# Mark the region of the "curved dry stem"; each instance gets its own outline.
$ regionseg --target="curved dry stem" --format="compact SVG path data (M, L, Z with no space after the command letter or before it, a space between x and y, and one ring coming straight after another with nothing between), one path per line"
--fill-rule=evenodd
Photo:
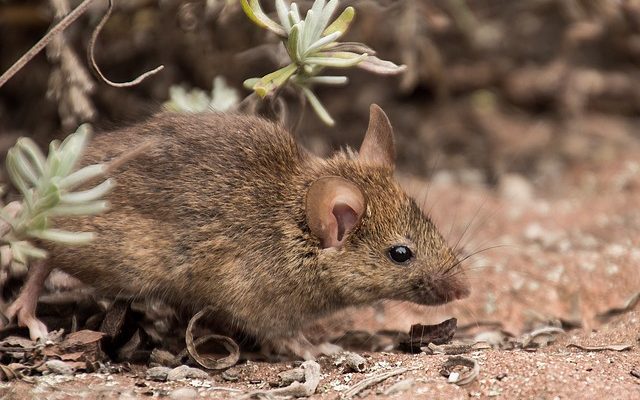
M238 345L229 337L218 335L208 335L200 338L194 342L193 334L193 330L196 323L204 314L211 311L212 307L206 307L193 316L189 322L186 333L185 338L188 353L198 364L205 368L215 370L228 368L236 364L239 360L240 352ZM218 359L207 356L201 356L197 351L196 347L204 342L213 340L219 343L229 352L228 356Z
M93 69L101 80L111 86L120 88L125 87L131 87L140 83L148 77L154 75L164 69L164 65L161 65L152 70L146 72L142 74L135 79L131 81L119 83L110 80L102 73L95 60L95 44L102 29L111 15L113 8L113 0L109 0L109 6L106 12L92 33L88 51L89 61Z

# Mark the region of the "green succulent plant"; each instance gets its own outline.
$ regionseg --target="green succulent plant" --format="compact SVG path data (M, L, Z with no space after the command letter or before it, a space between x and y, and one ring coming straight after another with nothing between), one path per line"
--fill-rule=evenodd
M240 99L236 90L228 85L223 76L216 76L213 81L211 93L210 95L201 89L195 88L188 90L179 85L171 86L169 90L169 100L163 104L166 110L176 112L204 112L208 110L227 111L238 105Z
M19 211L10 212L11 203L0 209L0 217L10 228L0 238L0 243L8 244L11 248L13 258L23 263L29 258L44 258L48 253L32 245L28 240L34 238L69 244L81 244L89 242L94 238L94 234L89 232L71 232L53 228L51 224L51 217L78 215L91 215L101 213L108 209L108 202L102 199L115 185L111 178L89 189L74 192L80 186L104 175L107 168L106 164L90 165L77 170L75 168L85 149L91 132L86 124L62 141L53 140L50 145L47 158L30 138L20 138L14 147L9 150L6 157L6 166L9 177L23 197Z
M375 57L375 51L362 43L336 41L346 33L355 16L355 8L347 7L335 20L330 21L339 4L339 0L315 0L303 20L296 2L288 4L283 0L275 0L275 7L279 23L274 21L262 9L258 0L241 0L242 7L246 15L256 24L278 35L282 40L290 60L289 64L260 78L249 78L244 83L245 88L251 89L262 98L271 95L284 85L290 83L298 87L307 99L318 116L329 125L333 125L334 121L313 91L311 85L318 84L341 85L348 82L347 76L333 76L321 75L326 68L343 68L358 67L379 74L396 74L404 71L405 67Z

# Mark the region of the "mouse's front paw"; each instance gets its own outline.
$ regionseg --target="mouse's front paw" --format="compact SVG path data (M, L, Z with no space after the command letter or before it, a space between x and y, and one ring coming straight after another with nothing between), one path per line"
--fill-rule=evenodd
M4 314L4 321L0 323L0 327L6 327L13 319L17 320L18 326L28 328L30 337L33 341L40 340L45 340L48 335L48 331L46 325L36 318L35 313L35 306L32 306L28 300L23 297L19 297L15 302L8 307Z

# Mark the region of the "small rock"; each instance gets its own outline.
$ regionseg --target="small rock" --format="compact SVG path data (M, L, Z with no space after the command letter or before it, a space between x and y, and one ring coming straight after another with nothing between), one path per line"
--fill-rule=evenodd
M367 362L365 358L356 353L350 352L345 352L345 359L344 364L347 370L355 372L365 372L367 369Z
M523 177L517 174L505 174L500 180L499 187L499 191L502 197L510 201L527 202L533 198L533 189L530 183Z
M304 370L299 367L293 369L281 372L277 375L280 379L279 386L287 386L291 385L294 381L300 382L304 382Z
M195 399L198 397L198 393L195 389L191 388L179 388L174 390L170 393L169 398L173 400L190 400Z
M172 369L168 372L167 379L169 381L174 381L182 379L209 379L208 373L202 370L184 365Z
M149 368L146 372L146 379L156 381L166 381L169 373L171 369L167 367L152 367L154 368Z
M240 370L236 367L232 367L222 372L221 377L226 381L234 382L239 380L240 378L239 379Z
M75 371L75 369L66 363L60 360L50 360L45 362L45 366L50 372L54 374L67 375L72 375Z

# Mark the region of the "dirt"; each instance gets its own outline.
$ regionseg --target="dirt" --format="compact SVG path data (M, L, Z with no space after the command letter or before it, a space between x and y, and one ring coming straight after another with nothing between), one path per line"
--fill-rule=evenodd
M314 399L336 399L366 377L401 368L411 369L360 392L365 399L378 397L397 382L401 390L388 398L640 399L640 306L607 318L607 312L622 307L640 290L640 148L638 140L640 37L640 7L637 1L603 1L527 0L511 2L483 1L342 1L356 6L359 16L347 39L371 44L383 58L408 64L408 73L397 79L348 72L351 83L343 88L319 88L318 93L337 122L335 129L326 128L307 110L297 137L319 154L346 144L357 145L364 131L369 103L378 102L388 113L397 132L401 179L463 256L473 292L469 299L434 309L387 301L368 308L343 311L307 329L311 338L355 344L368 363L366 373L347 372L330 357L319 359L322 375ZM166 100L171 84L209 89L214 76L224 75L232 86L241 88L243 79L273 71L278 61L264 44L277 42L247 22L237 4L224 12L209 12L208 7L219 2L141 1L119 4L100 41L96 57L107 76L124 81L162 62L167 71L135 88L121 90L97 83L88 105L96 111L93 121L98 131L142 119ZM24 381L0 382L0 399L143 398L238 398L278 382L277 374L299 365L293 361L273 362L243 361L231 370L238 380L226 381L220 372L209 372L209 378L164 383L147 380L145 363L111 363L93 373L35 376L33 384ZM0 158L19 136L31 136L44 146L52 139L72 132L77 114L43 94L62 90L51 77L59 68L55 61L41 54L2 89L0 96ZM451 383L439 372L449 355L407 354L386 351L393 337L374 334L383 330L407 332L413 323L435 324L454 316L458 319L458 340L518 338L543 326L564 328L548 346L535 349L483 349L462 354L478 362L478 378L463 387ZM10 1L0 7L0 63L2 72L45 33L51 23L53 11L41 2ZM79 324L97 331L105 315L90 293L48 305L49 316L66 315L65 329ZM184 338L171 329L171 311L154 309L154 318L138 321L145 310L138 309L114 319L126 326L156 332L155 342L182 344ZM89 36L103 9L97 6L65 33L67 41L82 60ZM569 346L632 345L627 351L586 351ZM18 284L2 290L2 301L9 299ZM299 115L293 103L291 115Z
M487 349L468 352L462 355L476 360L480 368L478 378L464 387L451 384L439 373L449 355L408 354L380 351L359 351L367 360L368 370L363 373L348 372L331 357L319 358L322 376L314 399L337 399L350 387L368 376L403 367L411 369L362 391L363 398L376 398L399 381L404 389L389 398L536 398L541 399L596 398L634 399L640 397L640 309L628 310L605 321L599 315L613 308L620 308L640 287L638 270L640 231L640 176L635 172L640 166L634 152L602 167L580 167L563 177L562 189L541 191L516 176L509 176L499 190L489 190L480 184L463 184L456 175L436 174L428 184L404 178L410 190L422 198L443 231L448 233L452 243L461 242L462 255L488 248L466 260L473 293L469 299L442 307L428 308L396 303L385 303L372 308L345 311L323 322L322 329L310 329L318 337L345 336L348 329L374 332L384 329L407 330L412 323L437 323L451 316L457 317L461 336L490 332L517 336L542 326L563 326L567 331L548 346L536 349ZM220 372L211 372L208 379L188 379L176 382L156 382L145 379L146 365L118 364L125 372L82 373L70 376L54 375L35 377L35 384L17 381L0 384L0 395L4 399L41 398L135 398L154 397L188 398L196 392L201 398L235 398L255 390L266 390L279 381L277 374L300 364L292 361L274 363L245 361L231 369L238 381L228 382ZM571 343L586 346L629 344L631 349L623 351L587 351L567 346ZM179 388L195 389L180 392Z

